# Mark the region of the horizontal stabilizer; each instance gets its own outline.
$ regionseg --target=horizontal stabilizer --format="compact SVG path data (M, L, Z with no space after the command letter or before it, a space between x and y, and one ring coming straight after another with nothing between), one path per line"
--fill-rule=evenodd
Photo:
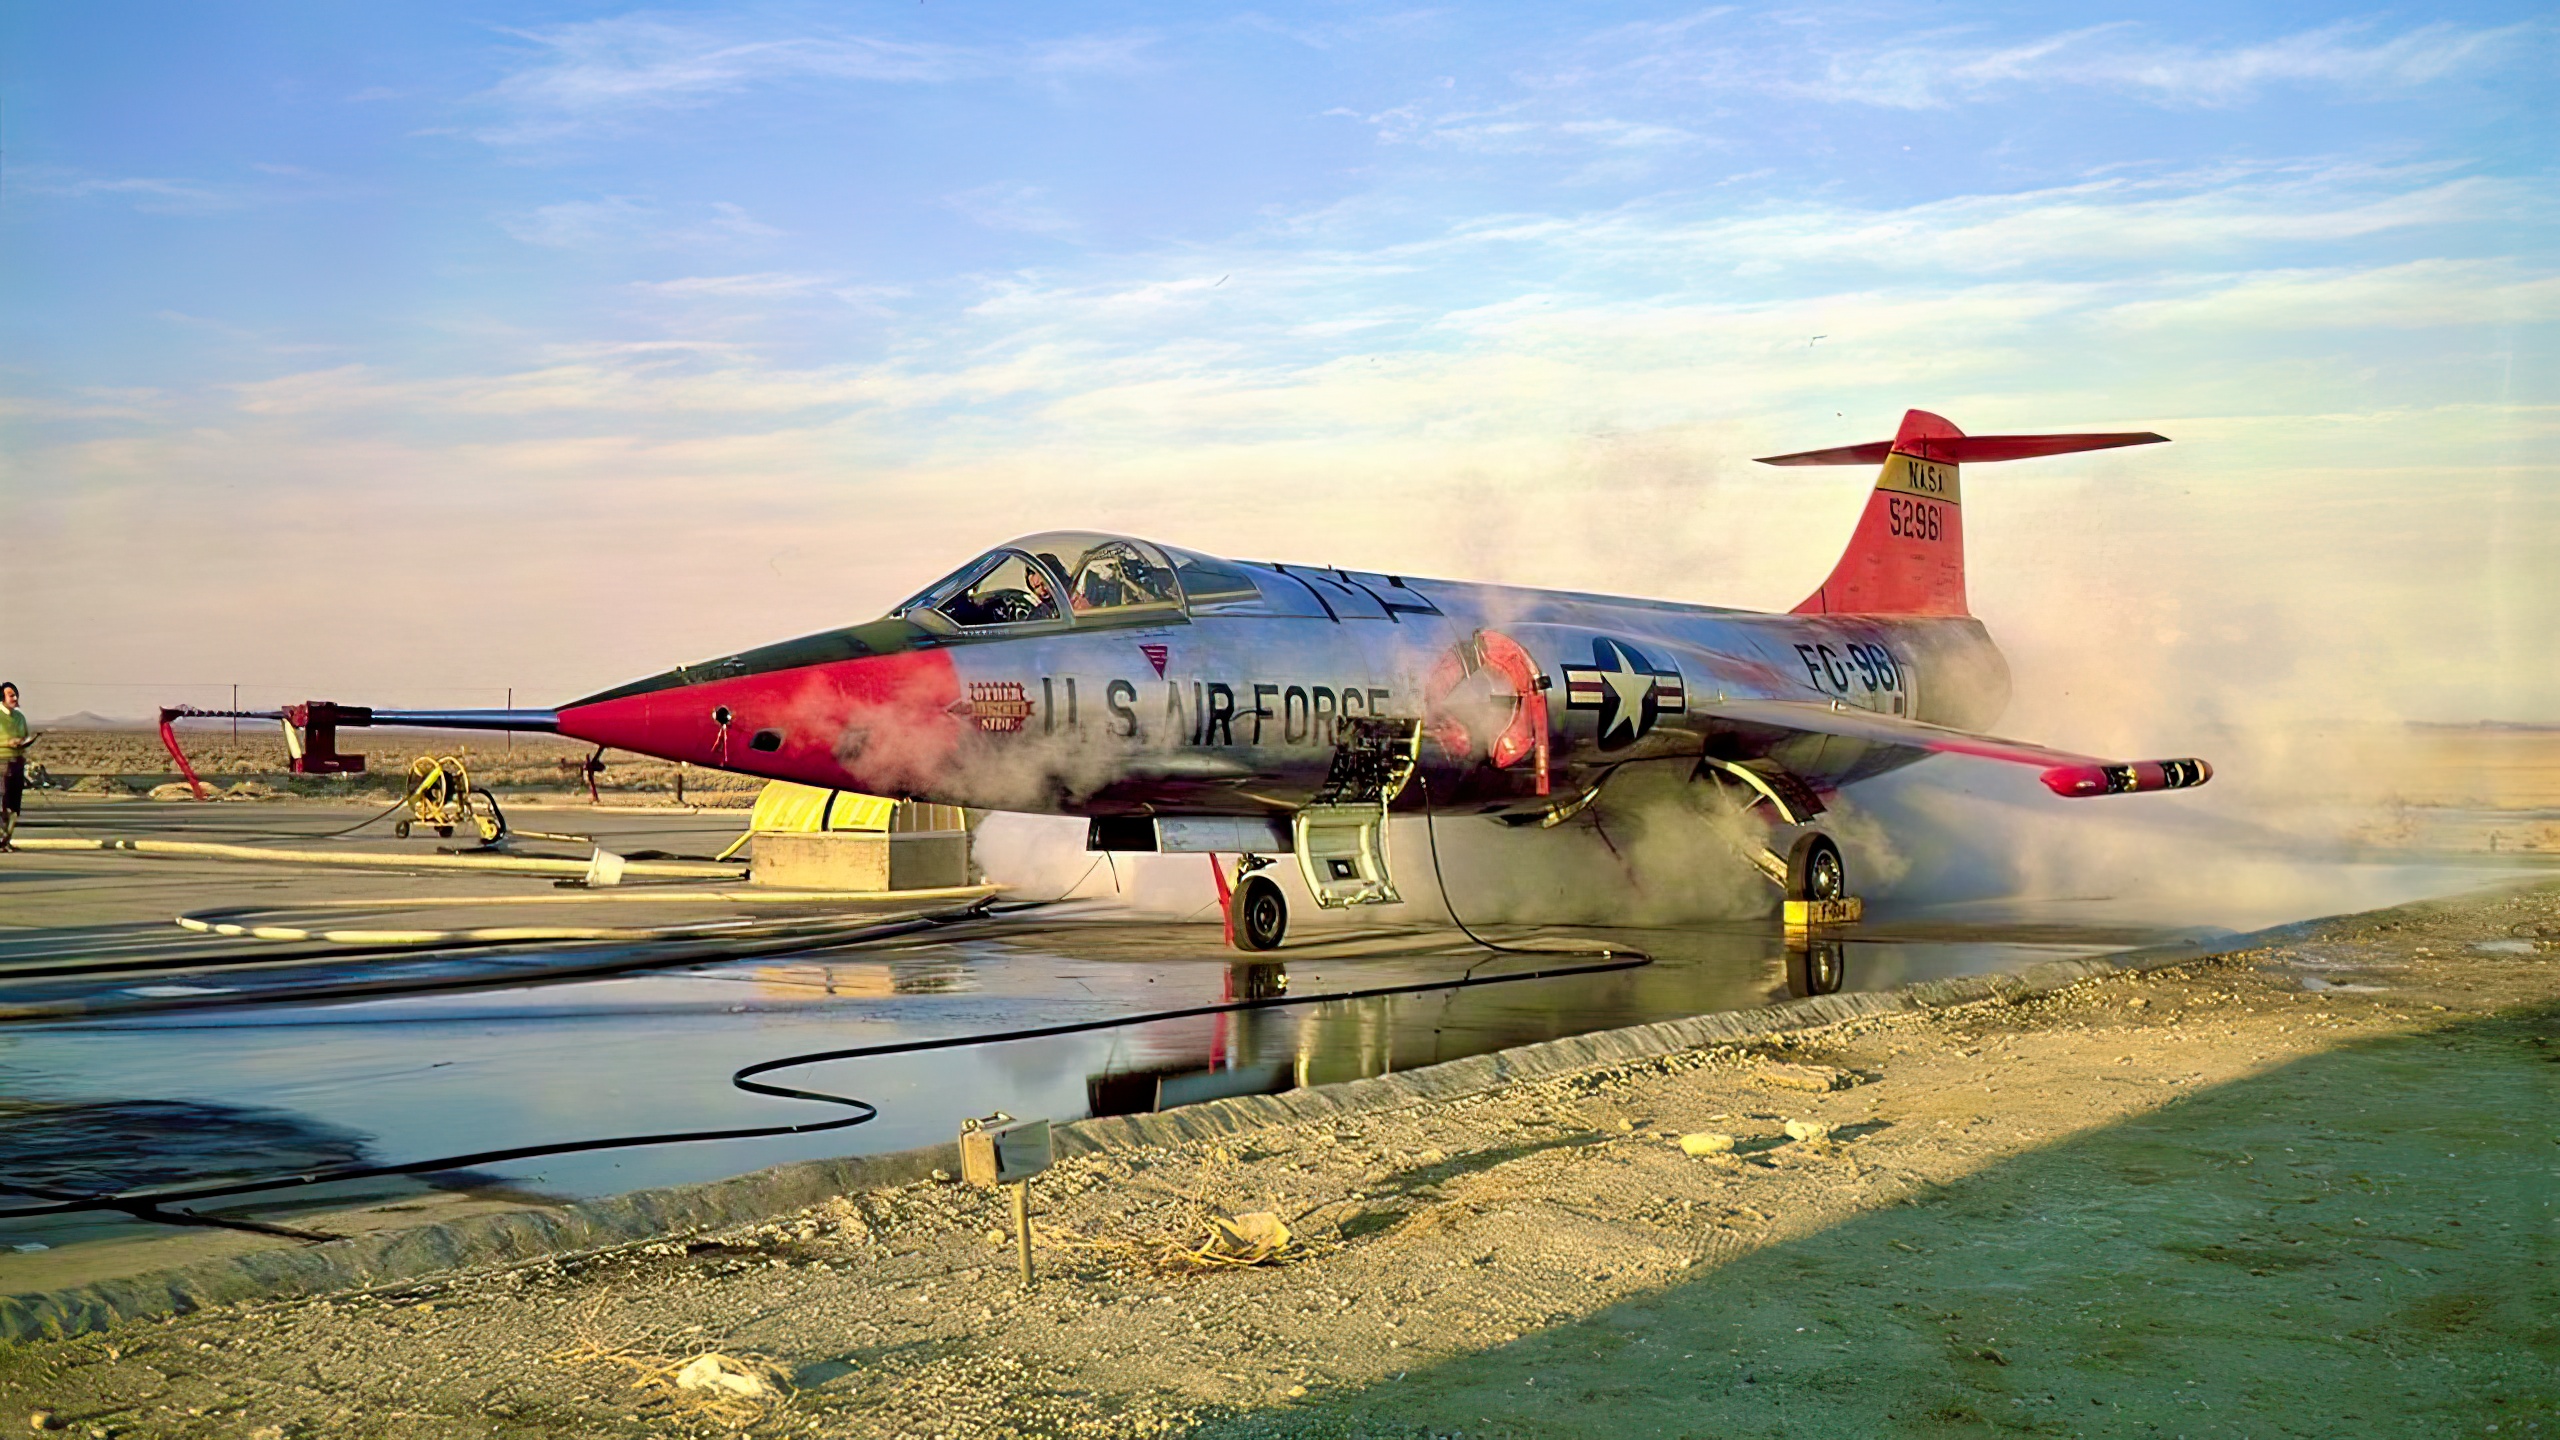
M2076 434L1955 436L1940 438L1905 438L1760 458L1757 463L1785 466L1879 464L1896 451L1925 459L1958 464L1994 462L2166 442L2168 437L2148 432Z
M2212 777L2212 766L2200 759L2118 762L1840 705L1801 701L1718 699L1702 706L1693 696L1689 707L1742 727L1828 735L2039 767L2041 781L2056 794L2068 798L2186 788L2204 784Z

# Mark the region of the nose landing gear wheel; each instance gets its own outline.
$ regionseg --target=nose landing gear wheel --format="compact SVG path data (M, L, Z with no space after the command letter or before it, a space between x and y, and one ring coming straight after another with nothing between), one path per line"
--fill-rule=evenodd
M1809 831L1796 840L1788 856L1786 899L1803 901L1827 901L1843 899L1847 894L1845 865L1836 844L1818 831Z
M1285 900L1277 885L1268 878L1257 876L1246 880L1234 896L1235 940L1238 948L1250 951L1266 951L1278 949L1285 935L1288 915Z

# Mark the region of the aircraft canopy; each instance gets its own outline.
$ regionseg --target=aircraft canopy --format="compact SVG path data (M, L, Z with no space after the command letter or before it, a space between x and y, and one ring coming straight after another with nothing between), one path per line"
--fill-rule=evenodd
M1062 530L1024 537L983 554L898 607L897 614L928 612L963 630L1035 625L1141 623L1197 608L1259 598L1251 577L1230 563L1128 537Z

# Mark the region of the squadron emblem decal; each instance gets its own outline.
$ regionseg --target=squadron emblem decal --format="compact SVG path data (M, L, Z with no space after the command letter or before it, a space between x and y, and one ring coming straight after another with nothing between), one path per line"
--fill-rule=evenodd
M1022 730L1032 710L1023 684L1019 682L970 682L967 709L981 730L990 733L1016 733Z
M1158 678L1165 678L1169 656L1169 645L1149 643L1138 647L1149 662Z
M1603 751L1623 748L1650 733L1662 715L1686 713L1685 683L1676 666L1658 667L1639 650L1613 638L1599 637L1593 640L1593 666L1563 665L1567 709L1598 711L1598 742Z

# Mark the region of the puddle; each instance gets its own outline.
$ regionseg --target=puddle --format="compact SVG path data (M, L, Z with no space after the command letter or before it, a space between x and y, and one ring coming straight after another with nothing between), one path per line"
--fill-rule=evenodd
M1812 989L1876 989L2111 950L2168 932L2086 931L2041 921L2020 941L1978 924L1790 950L1774 925L1590 934L1655 956L1643 969L1358 1000L1324 1001L1327 993L1580 963L1597 957L1488 955L1449 931L1339 931L1263 960L1225 950L1216 926L1081 921L1007 925L931 941L552 984L0 1028L0 1089L90 1124L91 1152L147 1155L149 1183L287 1172L313 1165L320 1136L333 1156L373 1163L605 1135L790 1123L826 1112L733 1090L728 1074L758 1059L919 1038L989 1032L1284 994L1310 1003L794 1071L790 1083L877 1103L880 1119L847 1132L551 1157L434 1179L442 1187L579 1197L712 1179L791 1160L900 1149L951 1138L962 1118L998 1110L1070 1120L1391 1073L1534 1041L1771 1002ZM130 1219L90 1217L0 1223L0 1243L64 1244L137 1233ZM429 1182L398 1180L305 1191L240 1212L273 1215L397 1196ZM54 1147L32 1144L12 1125L0 1177L41 1183ZM119 1115L134 1123L111 1137L95 1128ZM203 1123L159 1124L184 1111Z

